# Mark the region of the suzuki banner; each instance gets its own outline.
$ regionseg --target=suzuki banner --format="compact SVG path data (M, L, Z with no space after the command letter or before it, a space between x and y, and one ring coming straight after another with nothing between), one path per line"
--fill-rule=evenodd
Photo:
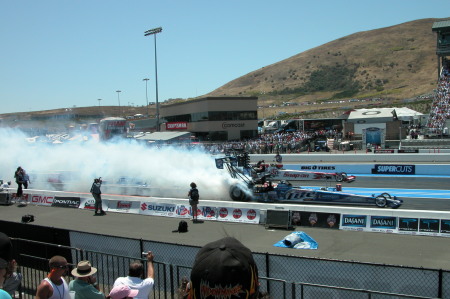
M162 203L152 202L141 202L140 207L140 214L146 215L157 216L173 217L177 217L176 210L177 205L175 204Z

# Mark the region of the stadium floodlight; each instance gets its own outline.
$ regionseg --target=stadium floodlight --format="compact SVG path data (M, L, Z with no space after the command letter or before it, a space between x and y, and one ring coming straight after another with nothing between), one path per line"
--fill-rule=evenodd
M158 86L157 65L157 59L156 34L162 32L162 27L158 27L145 31L143 36L147 36L154 35L154 47L155 67L155 76L156 96L156 131L160 132L160 126L159 124L160 122L159 117L160 119L159 110L158 90Z

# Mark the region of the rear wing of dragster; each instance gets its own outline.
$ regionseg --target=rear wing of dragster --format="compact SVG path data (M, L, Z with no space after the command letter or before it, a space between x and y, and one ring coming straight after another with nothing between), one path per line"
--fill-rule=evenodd
M221 169L222 169L226 168L232 178L239 179L248 184L253 182L252 181L248 176L247 176L243 173L244 172L237 167L239 166L243 166L244 170L249 167L248 163L244 164L242 160L237 157L228 156L221 158L215 158L216 168Z

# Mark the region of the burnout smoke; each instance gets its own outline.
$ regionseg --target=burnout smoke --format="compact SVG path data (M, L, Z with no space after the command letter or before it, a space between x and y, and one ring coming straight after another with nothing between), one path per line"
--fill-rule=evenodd
M0 172L0 179L12 182L12 187L16 186L14 179L14 172L19 165L30 174L31 182L30 189L41 189L60 190L80 192L89 192L93 179L101 176L104 183L101 190L105 193L117 191L121 194L140 195L148 195L164 197L177 197L186 198L190 182L196 182L200 192L201 199L229 199L228 193L230 184L234 181L225 170L220 170L215 167L214 157L200 150L188 150L177 146L150 147L131 141L122 139L109 142L87 141L66 141L58 144L39 142L41 138L29 139L20 130L0 128L1 153L4 158ZM147 194L139 194L143 189Z

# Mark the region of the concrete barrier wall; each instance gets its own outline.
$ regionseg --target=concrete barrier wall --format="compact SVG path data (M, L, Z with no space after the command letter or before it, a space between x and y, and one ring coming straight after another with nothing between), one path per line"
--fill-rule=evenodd
M292 211L310 215L314 213L324 215L337 214L341 220L339 228L345 230L357 230L362 231L410 234L450 237L450 212L442 211L430 211L356 207L331 206L308 204L257 203L209 200L201 200L199 208L202 212L206 210L214 212L215 217L202 219L208 220L259 224L267 224L267 216L269 211L288 211L286 221L289 221ZM103 208L109 212L118 212L132 214L163 216L182 218L189 217L189 214L178 215L172 211L168 213L141 211L140 207L144 204L165 207L170 206L173 210L181 208L189 209L188 199L144 197L103 194ZM25 195L29 204L42 205L50 208L56 206L70 208L88 209L93 210L93 197L88 193L83 193L37 190L25 190ZM400 230L400 222L413 221L417 224L424 226L434 223L434 230L422 229L417 226L415 231ZM391 227L373 228L372 221L392 222ZM231 217L218 219L217 214L224 208ZM353 221L359 221L363 219L364 225L354 225ZM242 218L233 218L234 212L239 213ZM251 212L252 218L248 217Z
M332 162L337 163L350 162L354 163L361 162L367 163L374 162L378 163L383 162L394 163L446 163L450 164L450 153L436 153L432 152L420 153L405 153L401 154L383 153L376 154L372 152L365 153L363 152L358 152L356 153L351 151L349 152L344 152L334 153L336 152L322 153L282 154L283 163L293 162L294 163L313 163ZM264 159L267 163L274 162L275 154L253 154L249 156L252 164Z

